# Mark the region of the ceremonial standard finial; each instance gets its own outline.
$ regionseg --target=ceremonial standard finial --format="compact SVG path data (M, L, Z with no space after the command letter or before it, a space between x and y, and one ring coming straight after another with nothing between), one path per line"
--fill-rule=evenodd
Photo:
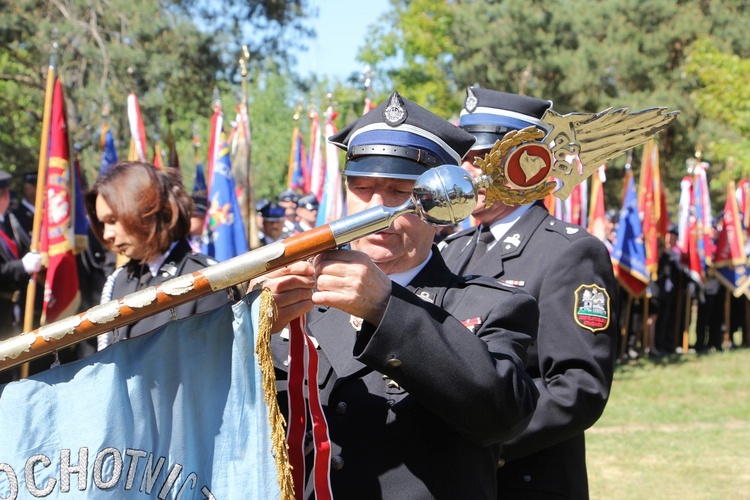
M110 103L109 98L105 96L104 102L102 106L102 108L101 115L104 121L106 122L111 111L111 107Z
M301 114L304 108L303 107L302 102L303 102L302 98L298 98L297 103L295 108L295 112L293 116L294 121L297 122L300 120Z
M58 27L54 26L51 39L52 38L50 58L50 69L54 69L56 65L56 58L59 48L59 44L58 40L59 38Z
M627 108L614 110L610 108L596 114L586 113L573 113L561 115L550 109L545 112L538 125L507 133L503 138L495 143L490 152L475 162L486 174L478 183L487 188L486 203L500 201L509 204L526 204L542 199L551 193L564 200L570 195L574 187L582 182L606 162L643 143L673 123L680 111L666 112L666 108L651 108L631 113ZM562 186L554 192L556 185L549 177L562 181ZM574 168L576 155L583 168Z
M243 45L243 49L242 55L239 60L239 62L241 69L241 76L244 78L247 74L247 63L250 56L249 51L247 45Z
M214 109L219 108L220 110L221 106L221 97L220 92L218 86L215 85L213 89L212 96L212 106Z
M363 69L359 77L359 81L362 82L363 88L367 91L371 90L372 84L372 80L375 74L375 72L368 63Z
M696 173L696 168L700 166L703 170L707 170L710 166L710 163L702 160L703 157L702 152L702 146L700 140L696 145L696 149L694 153L694 157L686 159L686 166L688 174L692 175Z

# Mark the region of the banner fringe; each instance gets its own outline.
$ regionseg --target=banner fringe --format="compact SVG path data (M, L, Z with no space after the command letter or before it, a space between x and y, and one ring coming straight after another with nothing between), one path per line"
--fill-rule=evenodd
M272 293L267 289L263 289L260 295L261 302L258 332L255 351L263 376L262 382L265 400L268 406L269 417L272 433L272 447L275 459L281 500L294 500L294 489L290 463L289 462L285 428L286 423L280 411L277 399L276 382L272 356L270 347L271 329L278 312Z

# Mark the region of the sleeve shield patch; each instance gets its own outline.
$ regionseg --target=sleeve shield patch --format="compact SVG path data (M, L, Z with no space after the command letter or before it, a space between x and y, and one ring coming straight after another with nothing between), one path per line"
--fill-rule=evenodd
M604 330L609 326L610 318L610 297L605 289L594 284L588 285L581 285L575 292L574 315L576 323L582 327L593 332Z

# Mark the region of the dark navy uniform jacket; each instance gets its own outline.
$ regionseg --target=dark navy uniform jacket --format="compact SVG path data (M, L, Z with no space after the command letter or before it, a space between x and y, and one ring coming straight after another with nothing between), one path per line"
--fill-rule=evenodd
M537 396L533 383L523 369L528 345L537 323L537 307L530 295L499 285L485 278L467 281L449 272L435 247L432 258L406 288L394 283L384 317L377 327L365 322L358 333L348 314L333 308L317 307L307 315L307 329L319 345L319 387L330 434L332 454L331 480L334 498L398 498L495 498L495 468L499 455L499 442L515 435L527 424ZM273 335L272 342L282 412L287 413L286 375L289 342L280 335Z
M537 299L540 317L536 341L529 350L528 372L534 379L540 394L537 407L529 425L520 435L504 443L498 471L498 498L533 498L543 493L578 499L588 498L584 433L601 416L610 393L615 360L617 321L613 308L618 302L615 280L609 255L603 243L579 226L563 222L551 216L542 204L535 204L525 213L468 273L484 275L513 285L530 293ZM468 258L476 228L449 236L442 251L445 260L454 272Z
M118 299L135 292L151 286L156 286L175 277L191 273L207 267L215 262L205 255L198 253L193 253L187 239L182 239L173 247L156 276L152 275L147 265L130 262L119 273L116 277L112 293L112 299ZM212 310L232 300L231 290L221 290L174 308L175 312L175 319L180 319L196 314ZM147 333L165 324L173 318L171 310L167 310L116 330L114 335L121 340L133 337Z

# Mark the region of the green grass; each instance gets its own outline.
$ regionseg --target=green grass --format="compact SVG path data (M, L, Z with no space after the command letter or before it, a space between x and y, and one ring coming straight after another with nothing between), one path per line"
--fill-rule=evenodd
M591 499L723 499L750 498L750 348L701 356L691 355L675 355L655 362L642 360L619 366L615 376L611 397L602 418L586 434Z

